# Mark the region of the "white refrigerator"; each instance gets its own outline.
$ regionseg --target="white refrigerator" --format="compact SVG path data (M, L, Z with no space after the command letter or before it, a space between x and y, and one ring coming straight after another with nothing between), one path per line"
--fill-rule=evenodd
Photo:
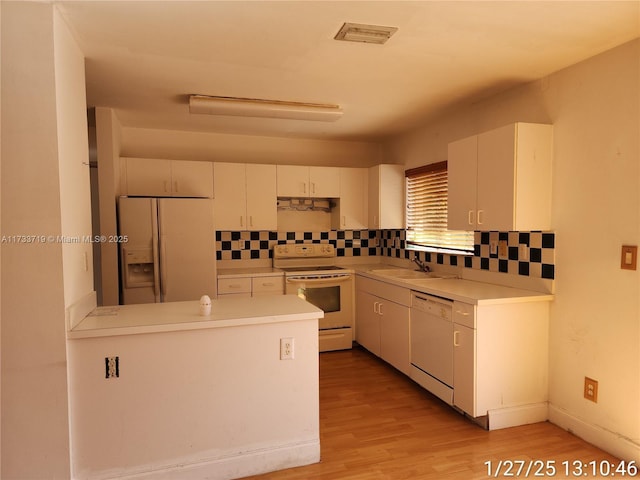
M198 300L203 294L216 299L216 263L213 200L201 198L172 198L120 197L118 204L119 234L123 240L120 247L121 304L132 304Z

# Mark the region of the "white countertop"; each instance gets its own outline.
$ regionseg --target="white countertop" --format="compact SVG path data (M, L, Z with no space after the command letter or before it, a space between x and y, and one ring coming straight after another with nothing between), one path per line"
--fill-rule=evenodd
M283 276L284 272L280 269L271 267L245 267L241 268L221 268L217 270L217 278L231 278L268 276Z
M397 267L375 264L371 265L364 264L351 266L357 274L370 278L424 293L472 304L482 305L526 302L547 301L552 301L555 295L546 293L463 279L437 278L417 280L411 279L402 279L379 275L370 271L388 268L398 269Z
M324 312L320 309L294 295L281 295L277 296L263 296L248 298L223 298L212 301L212 313L207 316L199 316L199 301L195 301L132 305L109 307L99 307L92 312L66 335L71 339L104 336L121 335L241 326L316 319L324 318Z

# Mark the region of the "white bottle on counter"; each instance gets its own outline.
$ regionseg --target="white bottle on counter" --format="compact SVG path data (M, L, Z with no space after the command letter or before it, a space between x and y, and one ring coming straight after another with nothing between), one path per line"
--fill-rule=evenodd
M211 314L211 300L209 296L207 295L203 295L200 299L200 315L203 316L207 316Z

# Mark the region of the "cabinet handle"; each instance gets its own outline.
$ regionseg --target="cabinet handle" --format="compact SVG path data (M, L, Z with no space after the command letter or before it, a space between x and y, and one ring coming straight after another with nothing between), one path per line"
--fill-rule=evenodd
M454 347L458 347L460 346L459 341L459 331L454 331L454 339L453 343Z
M482 217L484 213L484 210L478 210L477 217L477 223L478 225L482 225L483 224L483 220Z
M312 182L311 185L311 191L314 195L316 193L315 182Z
M240 219L240 226L242 227L244 226L243 217L241 214Z
M249 216L249 226L252 227L253 227L253 225L252 216Z
M179 192L178 183L177 179L174 183L174 192Z
M342 218L342 226L346 226L346 216L343 215Z
M307 187L306 183L302 183L303 189L303 194L306 194L307 192L306 185Z
M468 223L469 225L473 225L473 220L475 215L473 210L469 210L468 213Z
M383 314L382 307L383 305L380 301L378 309L378 314L382 316Z
M169 193L168 184L169 183L165 180L163 183L164 188L164 192L167 193Z
M464 311L456 310L455 312L456 314L464 316L467 316L471 313Z

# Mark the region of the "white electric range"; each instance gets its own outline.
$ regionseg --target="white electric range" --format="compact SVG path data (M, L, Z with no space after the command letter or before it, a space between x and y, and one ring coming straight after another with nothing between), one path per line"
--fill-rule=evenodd
M353 271L336 265L336 256L335 247L328 243L303 243L299 244L281 244L273 246L273 266L285 272L286 294L296 294L324 311L325 317L319 320L319 352L352 348L354 316L354 290Z

